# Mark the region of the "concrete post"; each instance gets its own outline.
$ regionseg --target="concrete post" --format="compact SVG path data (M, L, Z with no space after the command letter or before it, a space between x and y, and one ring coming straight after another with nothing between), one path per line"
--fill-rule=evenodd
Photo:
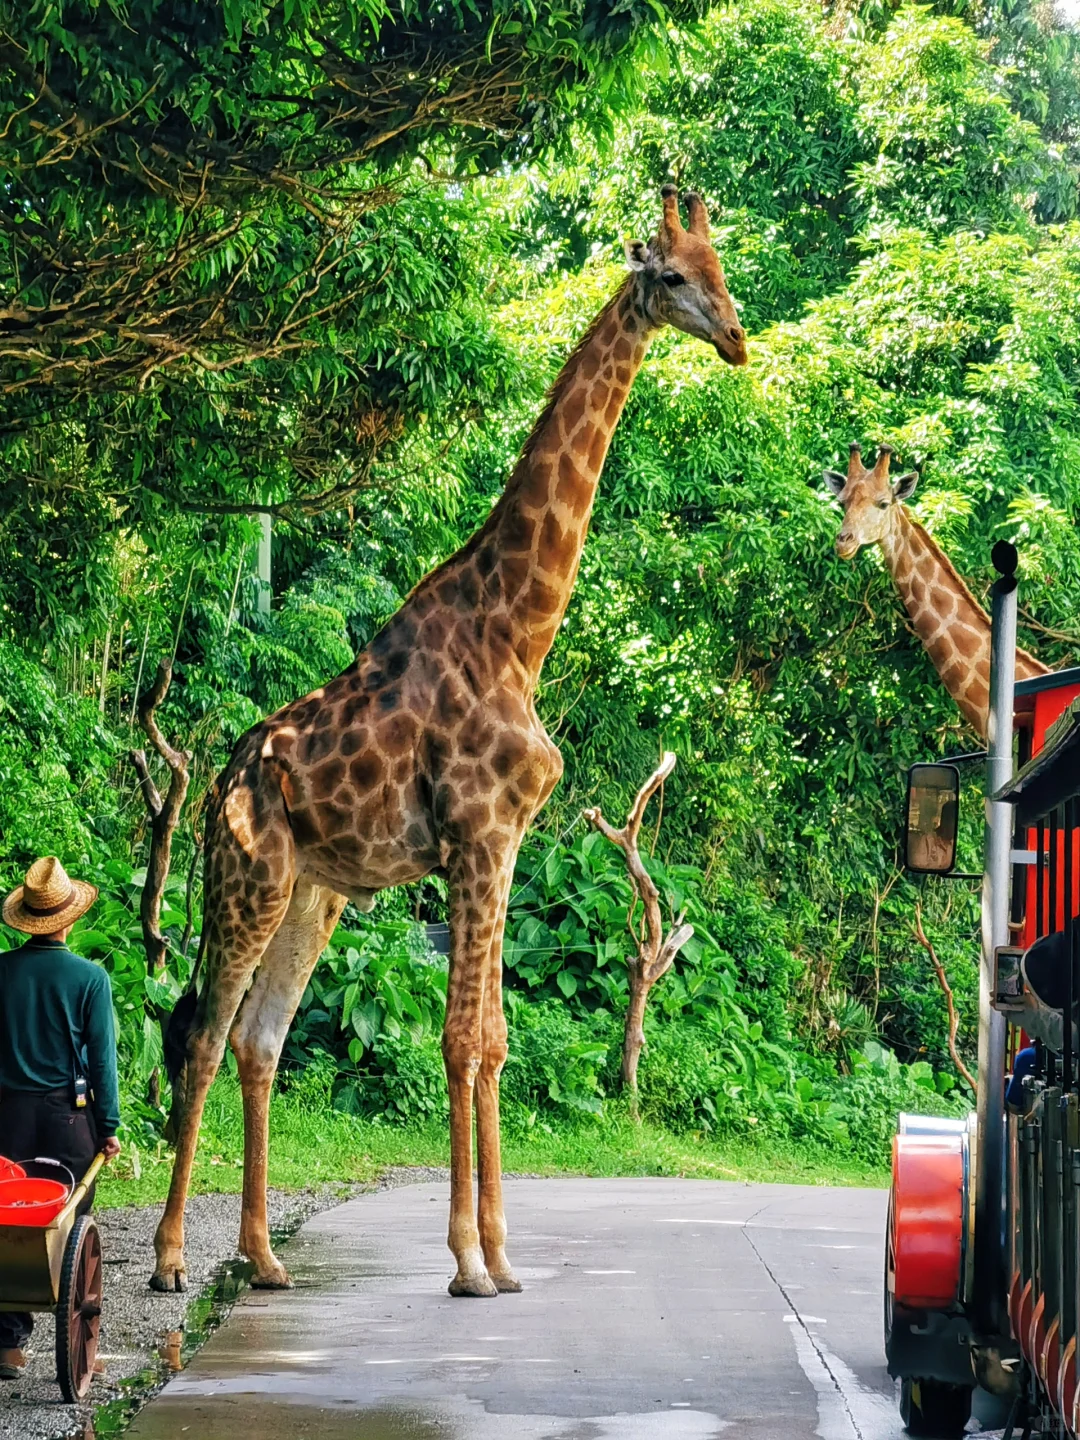
M257 610L261 613L269 613L271 609L272 587L272 516L268 511L262 511L259 515L261 530L258 547L258 567L259 589L257 600Z

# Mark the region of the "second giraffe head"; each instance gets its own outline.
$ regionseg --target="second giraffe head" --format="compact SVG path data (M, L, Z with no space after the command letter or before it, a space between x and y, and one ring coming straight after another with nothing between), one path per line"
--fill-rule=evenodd
M908 472L890 481L889 470L892 451L890 446L881 446L872 468L866 468L862 463L860 445L851 443L847 476L828 469L824 471L825 484L843 505L844 517L835 547L839 558L851 559L863 546L882 542L886 538L898 504L912 495L918 482L917 472Z
M656 235L647 245L639 241L627 242L625 252L629 268L639 274L642 290L641 302L648 318L657 325L668 325L713 345L719 355L729 364L740 365L747 363L746 336L727 288L723 269L709 238L708 216L703 200L693 191L684 196L689 226L682 226L677 186L663 186L663 217Z

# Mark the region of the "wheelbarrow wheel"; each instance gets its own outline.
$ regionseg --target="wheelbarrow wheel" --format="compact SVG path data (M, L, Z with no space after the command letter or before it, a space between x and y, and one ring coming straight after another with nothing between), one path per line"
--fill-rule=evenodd
M57 1377L64 1399L69 1403L76 1403L84 1398L91 1384L97 1353L102 1305L102 1254L99 1232L92 1218L84 1215L76 1220L65 1250L61 1274L56 1321L56 1345Z

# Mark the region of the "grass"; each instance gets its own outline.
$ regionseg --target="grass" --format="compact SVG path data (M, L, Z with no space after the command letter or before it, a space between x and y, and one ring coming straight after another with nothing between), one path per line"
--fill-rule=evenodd
M614 1105L604 1119L519 1130L508 1124L503 1139L503 1165L508 1173L621 1177L663 1175L715 1179L833 1185L887 1186L888 1174L830 1152L788 1144L689 1134L679 1136L647 1122L636 1125ZM448 1134L445 1122L401 1126L359 1119L287 1094L274 1094L271 1112L270 1184L276 1188L296 1190L324 1184L370 1182L389 1166L445 1166L448 1162ZM223 1075L214 1083L207 1105L193 1177L193 1192L239 1192L242 1181L243 1122L237 1082ZM171 1155L161 1143L153 1153L127 1151L99 1183L97 1204L102 1207L154 1203L165 1199L171 1172Z

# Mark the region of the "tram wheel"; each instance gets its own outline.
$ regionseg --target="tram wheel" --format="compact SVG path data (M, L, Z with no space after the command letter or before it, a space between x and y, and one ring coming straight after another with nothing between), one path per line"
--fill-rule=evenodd
M75 1222L64 1253L56 1318L56 1346L57 1378L65 1400L69 1403L76 1403L84 1398L91 1384L97 1352L102 1302L102 1256L99 1232L90 1216L81 1216Z
M937 1382L904 1378L901 1383L900 1413L908 1433L923 1440L960 1440L971 1414L972 1392L969 1388L944 1384Z

